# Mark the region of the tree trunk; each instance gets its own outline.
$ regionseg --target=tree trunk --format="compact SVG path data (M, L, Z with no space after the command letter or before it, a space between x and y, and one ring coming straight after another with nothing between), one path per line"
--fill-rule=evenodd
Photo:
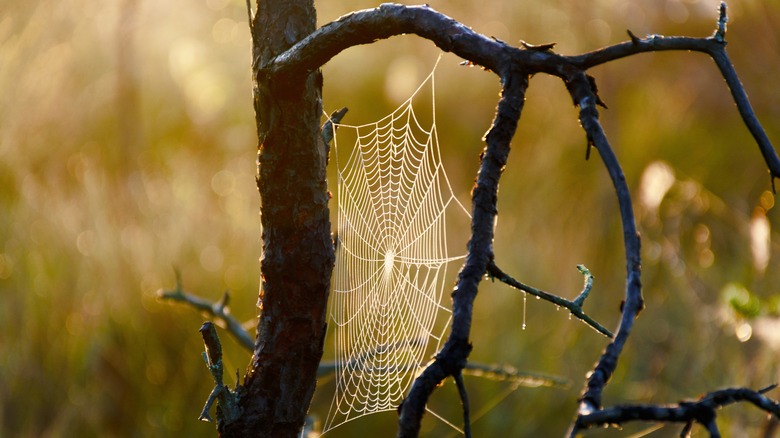
M326 327L325 312L334 257L328 206L329 196L326 179L327 154L320 134L321 96L321 76L319 72L297 77L273 78L263 72L264 64L316 29L316 14L312 0L263 0L257 2L257 12L252 20L253 50L254 102L259 141L257 182L261 197L263 253L261 260L261 287L258 300L259 318L253 357L239 391L240 419L219 429L221 436L249 436L294 437L300 433L316 385L316 371L322 355Z

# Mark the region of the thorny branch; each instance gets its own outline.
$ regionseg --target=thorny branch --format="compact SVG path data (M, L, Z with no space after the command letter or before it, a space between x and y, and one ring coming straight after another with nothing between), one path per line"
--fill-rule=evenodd
M454 377L459 382L472 347L469 341L473 304L483 274L490 273L516 287L493 263L492 244L498 185L521 112L529 78L536 73L547 73L563 80L579 112L579 118L586 135L588 151L594 146L599 153L616 190L622 222L627 274L625 296L620 323L614 336L589 376L572 432L594 425L634 419L651 412L661 413L652 418L659 421L695 421L704 425L712 436L719 436L714 419L714 408L738 401L747 401L777 416L777 403L766 398L761 391L738 389L715 391L696 403L682 403L672 408L655 406L602 408L602 392L614 371L637 315L642 310L640 245L629 190L618 161L598 120L597 105L602 105L593 78L585 73L592 67L643 52L672 51L695 51L710 55L724 77L744 121L757 143L770 172L774 188L774 178L780 177L780 160L754 113L726 52L726 6L722 4L715 34L705 38L649 36L641 39L629 31L630 41L575 56L554 54L552 44L537 46L525 44L520 49L477 33L460 23L426 6L412 7L394 4L384 4L377 8L354 12L318 29L275 58L253 58L257 82L282 84L295 81L315 71L333 57L347 48L402 34L414 34L430 40L440 48L497 74L502 82L502 94L492 126L485 139L487 144L472 195L472 222L468 253L453 294L453 320L449 337L435 359L416 379L406 399L399 408L399 436L417 436L428 397L445 378ZM569 310L580 309L584 296L576 298ZM468 412L463 388L464 413Z
M642 39L629 32L631 41L577 56L562 56L552 52L553 45L536 46L524 45L525 51L475 33L461 24L428 8L385 4L376 9L356 12L322 27L261 68L270 75L279 77L309 73L346 48L403 33L413 33L431 40L439 47L499 75L504 86L493 128L486 138L488 144L473 195L472 233L468 255L453 295L453 322L449 339L432 363L417 379L400 409L399 436L416 436L427 399L438 384L445 378L458 376L471 349L468 341L473 301L481 275L497 267L492 263L492 219L495 215L495 191L522 106L522 98L530 75L542 72L557 76L565 82L575 104L580 110L580 121L586 133L588 148L596 147L613 182L619 203L626 256L626 292L621 320L614 338L589 376L587 386L581 398L580 417L601 411L601 392L612 375L637 315L642 310L640 243L629 190L618 161L598 120L597 104L604 105L597 93L594 79L585 73L591 67L639 53L670 50L699 51L711 56L724 76L742 116L758 144L773 179L780 176L780 161L754 114L725 51L726 4L721 6L717 29L714 35L708 38L670 37L653 36ZM497 142L495 132L504 133Z
M652 421L686 423L681 436L688 436L693 423L698 423L707 428L712 437L721 437L714 419L718 409L739 402L748 402L772 415L776 419L780 419L780 403L769 399L764 394L776 388L776 384L757 391L745 388L731 388L714 391L703 396L697 401L684 401L674 405L663 406L659 405L620 405L596 411L592 413L578 417L569 436L574 437L578 431L590 427L626 423L632 421Z
M411 7L385 3L378 8L355 12L320 28L282 54L259 65L260 74L281 81L313 72L338 53L350 47L405 33L412 33L431 40L439 47L499 75L504 86L492 129L486 137L487 145L473 193L472 233L466 260L453 293L453 321L449 338L436 358L416 380L400 409L399 436L416 436L428 397L446 377L459 377L471 349L469 338L473 302L481 277L492 268L492 226L496 211L496 191L520 113L528 78L535 73L546 73L562 78L580 112L579 117L587 138L588 149L596 147L613 182L620 208L626 257L626 292L621 320L614 338L589 376L587 386L582 396L578 421L601 410L601 393L614 371L637 315L642 310L640 244L629 191L618 161L598 120L596 105L603 104L598 96L594 79L585 73L591 67L639 53L672 50L699 51L711 56L724 76L742 116L758 144L773 179L780 176L780 160L756 118L725 51L726 8L721 6L717 29L712 37L702 38L652 36L642 39L629 32L630 41L577 56L563 56L552 52L553 45L514 47L474 32L458 22L427 7Z
M530 73L547 73L564 79L573 71L584 71L602 64L641 53L667 51L691 51L704 53L713 58L724 77L742 117L757 142L773 178L780 178L780 159L753 111L743 87L727 54L725 37L727 17L725 2L721 6L716 32L710 37L702 38L652 35L641 39L628 30L630 41L606 47L580 55L566 56L552 52L553 44L534 46L524 43L524 50L474 32L464 25L426 6L409 6L387 3L377 8L353 12L323 26L280 55L261 66L262 73L284 81L289 77L311 73L342 51L353 46L372 43L379 39L410 33L431 40L437 47L466 59L470 64L480 66L501 76L503 68L513 63L522 66Z

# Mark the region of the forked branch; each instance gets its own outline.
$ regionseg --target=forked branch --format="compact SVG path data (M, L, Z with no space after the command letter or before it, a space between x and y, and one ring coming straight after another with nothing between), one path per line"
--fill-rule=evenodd
M642 310L640 246L629 190L619 163L598 120L597 104L602 104L595 86L595 80L585 73L592 67L639 53L674 50L703 52L711 56L726 80L745 123L756 140L773 179L780 176L780 160L755 116L725 50L726 14L725 4L721 6L717 27L713 36L705 38L651 36L643 39L629 32L630 41L577 56L565 56L554 53L551 45L514 47L474 32L462 24L425 6L411 7L384 3L379 8L355 12L318 29L275 58L262 58L258 54L253 60L256 82L262 87L272 82L282 87L312 73L337 54L350 47L401 34L411 33L430 40L444 51L452 52L474 65L478 65L497 74L502 81L502 95L493 124L485 140L487 144L472 195L472 225L467 257L453 294L453 320L449 337L435 359L415 381L406 399L400 407L399 436L417 436L429 396L445 378L454 377L459 382L471 348L469 341L474 299L481 279L491 268L493 230L496 208L498 183L520 115L529 77L537 73L546 73L563 79L579 112L579 120L586 134L588 149L595 147L602 159L615 189L622 221L627 273L622 317L614 337L588 378L574 430L597 423L598 414L607 416L611 409L601 409L601 393L614 372L637 315ZM705 402L720 406L725 393L734 401L764 400L736 389L713 393ZM712 418L693 418L703 424L715 435L717 428ZM468 411L464 392L464 413ZM677 409L689 409L681 405Z
M681 436L688 437L694 423L699 423L707 429L711 437L720 437L720 433L714 420L716 416L716 411L728 405L740 402L747 402L768 413L776 419L780 419L780 403L768 398L764 394L776 388L775 384L760 390L753 390L745 388L731 388L714 391L703 396L697 401L684 401L674 405L649 405L645 404L627 405L620 405L593 412L579 417L570 433L571 438L576 436L577 432L590 427L627 423L633 421L674 422L685 424Z
M621 321L614 339L607 347L588 378L587 389L581 398L580 413L590 412L601 408L601 392L611 377L617 365L618 359L629 336L635 319L644 306L641 290L641 280L640 239L637 229L629 190L620 165L598 120L598 111L596 107L598 99L591 79L583 72L577 72L568 78L567 87L575 103L580 108L580 122L586 134L588 144L596 147L612 180L618 201L621 218L625 251L627 276L625 297Z
M247 331L243 327L241 323L229 312L229 294L226 290L219 301L213 303L195 295L185 292L182 286L182 282L180 272L176 269L176 287L172 290L161 290L157 292L157 296L162 299L183 302L196 309L222 322L233 337L244 347L251 351L254 346L254 341Z
M583 307L585 299L588 295L592 287L593 278L589 272L585 273L586 283L581 293L573 300L569 300L522 283L505 273L492 261L488 266L487 273L492 277L514 288L530 294L552 303L557 306L566 308L576 317L596 330L609 338L613 338L613 333L584 312ZM588 269L577 267L581 269Z

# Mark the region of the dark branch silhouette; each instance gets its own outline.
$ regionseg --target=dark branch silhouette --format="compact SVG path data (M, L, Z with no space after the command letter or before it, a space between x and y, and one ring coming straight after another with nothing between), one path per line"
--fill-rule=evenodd
M780 404L763 395L776 388L776 384L757 391L745 388L733 388L718 390L707 394L696 401L684 401L674 405L620 405L579 416L570 432L570 436L574 437L580 430L595 426L618 424L641 420L647 421L686 423L681 436L688 436L693 423L699 423L706 428L712 437L720 437L715 419L717 410L731 404L742 402L747 402L770 414L776 419L780 419Z
M585 73L591 67L639 53L674 50L705 52L713 58L727 82L742 116L755 138L773 177L780 176L780 161L754 114L725 51L725 5L721 7L717 28L713 37L703 38L653 36L641 40L630 32L631 41L577 56L563 56L552 52L553 45L533 46L524 43L524 51L475 33L460 23L429 8L385 4L376 9L355 12L319 29L273 60L256 64L262 74L281 79L308 74L348 47L404 33L413 33L430 40L443 50L452 52L468 61L498 74L504 87L492 128L486 137L487 145L472 196L473 219L467 257L453 294L453 320L450 336L432 364L418 377L400 408L399 436L416 436L428 397L446 377L458 377L471 350L469 339L473 301L480 281L492 262L492 227L496 212L496 192L501 171L505 165L530 75L546 73L562 78L579 110L579 120L585 131L588 146L597 148L614 185L621 215L626 262L626 289L620 324L614 337L590 374L581 400L579 416L589 415L601 409L603 389L613 374L637 316L642 309L640 243L629 190L619 163L598 120L597 105L604 105L598 95L594 79Z
M626 293L621 321L613 341L608 345L588 379L587 388L581 398L580 413L587 413L601 408L601 392L612 376L623 348L629 337L635 319L644 306L641 290L641 280L640 239L636 226L630 194L623 172L615 155L598 120L597 97L591 81L584 72L578 72L567 80L567 85L574 101L580 109L580 123L586 132L588 144L596 147L612 180L617 195L623 230L627 274Z
M172 290L161 290L157 292L157 296L162 299L183 302L196 309L222 322L234 338L244 347L250 350L253 348L254 342L250 335L243 329L243 325L229 312L229 294L226 290L219 301L213 303L202 298L186 292L183 290L180 272L176 269L176 288Z
M576 317L592 327L596 330L609 338L614 338L613 333L585 313L582 308L584 301L588 295L592 286L593 277L589 272L583 273L586 277L586 284L582 292L573 300L568 300L536 288L523 284L502 271L493 261L488 266L487 273L492 277L512 287L550 302L557 306L566 308ZM578 267L582 271L585 267Z
M620 322L614 335L581 312L585 294L559 303L612 339L588 376L571 434L588 427L640 419L671 422L700 423L714 436L719 436L714 409L744 400L778 417L778 404L763 395L766 390L732 389L716 391L695 402L666 406L643 405L602 408L602 393L615 370L642 306L640 240L627 181L599 120L598 106L606 106L599 96L595 79L586 73L590 68L644 52L693 51L710 55L725 80L742 117L758 145L772 179L780 176L780 160L756 117L726 51L726 6L722 3L714 35L705 38L650 36L641 39L629 31L629 41L579 55L565 56L553 52L554 44L512 46L472 31L468 27L428 7L390 4L349 14L316 30L313 26L314 8L310 1L257 1L257 11L249 14L253 45L252 65L255 88L255 110L260 144L258 184L263 200L264 252L260 318L252 363L238 395L243 414L229 429L219 429L226 436L244 436L258 431L291 436L304 425L305 407L287 408L277 402L309 404L316 368L306 363L321 355L325 301L333 253L331 248L320 248L329 236L324 175L329 137L323 138L314 116L319 108L320 66L347 48L402 34L414 34L431 41L438 47L498 75L503 86L473 190L471 232L466 259L452 294L452 321L449 337L428 367L417 377L399 410L399 437L417 437L429 396L446 378L454 377L462 400L466 434L470 433L468 399L462 377L472 346L469 341L474 301L485 273L521 290L544 296L541 291L528 287L502 272L495 263L492 244L499 181L507 160L531 76L541 72L561 78L570 94L586 136L587 158L594 147L601 158L614 187L621 217L626 268L625 294ZM312 221L300 229L290 228L291 212L306 206ZM319 263L303 277L293 272L299 259L321 258ZM312 169L281 170L283 162L307 163ZM298 187L288 175L306 175L308 187ZM309 252L288 254L284 251L299 250L303 243L316 247ZM280 27L279 17L287 17L286 27ZM281 376L288 382L275 385ZM290 352L278 349L300 347Z

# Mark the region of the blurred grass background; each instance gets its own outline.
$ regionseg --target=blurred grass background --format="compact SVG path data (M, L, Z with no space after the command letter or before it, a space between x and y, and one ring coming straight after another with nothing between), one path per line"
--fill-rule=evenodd
M254 318L259 269L259 200L254 183L256 138L251 103L248 32L243 0L216 0L152 2L143 0L36 2L6 0L0 6L0 316L0 436L213 436L214 426L195 420L213 385L200 357L199 326L204 318L187 308L157 301L157 289L174 287L174 266L181 271L186 289L216 300L224 290L232 291L232 312L244 321ZM672 402L725 386L762 387L780 378L779 352L777 211L764 164L712 62L700 54L666 53L641 55L592 70L609 109L601 118L633 188L642 241L646 305L604 402ZM574 266L584 262L597 278L586 310L610 328L616 325L625 275L617 207L609 179L596 154L584 162L585 139L568 96L557 78L534 77L501 189L495 251L499 266L526 283L572 298L583 282ZM583 378L605 346L605 339L548 304L528 299L528 329L521 330L522 295L486 281L475 304L472 359L561 375L574 381L571 389L512 389L500 383L468 379L473 412L488 411L473 423L477 436L545 436L562 434L574 413ZM431 6L480 32L509 42L556 43L558 53L575 54L628 39L625 32L709 36L715 28L716 0L548 1L483 2L431 0ZM325 111L351 107L345 123L361 124L385 115L409 95L430 70L439 51L431 44L413 37L400 37L344 52L325 67ZM445 164L458 197L467 203L485 133L492 117L500 86L494 75L458 65L459 59L445 54L437 74L437 121ZM730 2L729 51L758 115L773 140L780 141L780 2L759 0ZM762 426L765 415L745 405L725 409L719 418L725 435L740 436ZM395 414L371 416L335 430L333 436L363 436L370 426L391 435ZM318 4L320 23L377 3L346 0ZM432 403L439 413L457 422L459 409L451 383L436 393ZM244 369L249 355L223 333L227 369ZM324 381L311 412L324 418L331 400ZM428 415L424 433L439 437L453 431ZM592 436L625 436L649 425L627 425L623 431L593 431ZM651 436L674 436L680 428L666 426Z

